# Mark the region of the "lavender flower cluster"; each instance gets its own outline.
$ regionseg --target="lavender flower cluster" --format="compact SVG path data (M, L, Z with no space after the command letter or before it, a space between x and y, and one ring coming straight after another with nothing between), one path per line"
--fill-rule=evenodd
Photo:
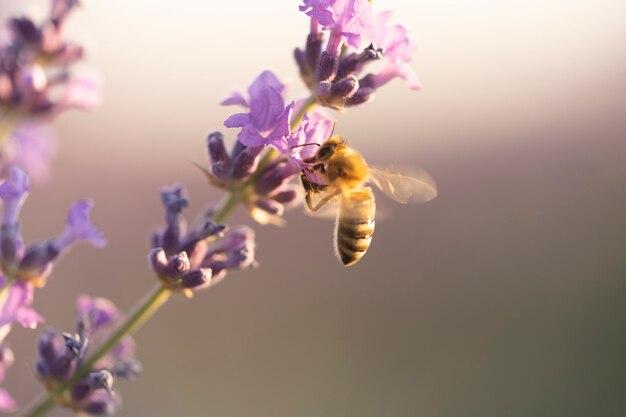
M302 80L312 94L308 98L288 101L285 86L270 70L261 72L245 92L233 92L220 104L243 109L223 122L226 127L240 129L229 152L221 132L212 132L206 141L210 168L201 167L211 185L227 193L223 202L207 212L197 224L189 226L182 213L190 202L181 184L161 189L166 223L153 233L148 261L158 283L156 292L126 319L108 299L79 296L75 331L67 334L47 327L39 337L35 373L49 394L28 416L42 415L57 404L82 415L110 415L120 406L120 395L113 388L115 379L137 377L142 367L134 358L134 343L129 334L173 294L180 293L190 297L198 290L209 288L222 281L229 272L257 267L254 229L246 225L227 225L225 221L239 203L245 206L254 220L262 224L284 225L283 212L301 202L303 187L291 181L308 167L316 148L332 134L336 123L323 112L313 109L317 105L340 111L369 102L380 87L397 77L405 79L413 90L420 85L409 64L415 44L404 25L392 22L390 12L376 13L368 0L304 0L299 9L310 18L310 30L304 48L295 50L295 58ZM79 0L52 0L48 17L39 23L25 17L9 19L10 43L0 46L0 176L4 179L0 186L3 213L0 234L0 383L15 358L5 339L16 322L30 329L45 321L32 307L35 290L44 286L56 262L76 243L83 240L99 248L106 244L103 233L89 221L92 201L80 200L70 208L66 227L58 236L42 242L24 243L20 231L20 210L30 190L29 175L38 179L47 171L49 152L41 152L49 138L40 127L48 120L68 108L91 109L98 101L96 83L75 74L72 66L84 56L83 47L65 39L63 28ZM7 391L0 388L0 411L14 411L18 406ZM323 178L310 178L323 186Z

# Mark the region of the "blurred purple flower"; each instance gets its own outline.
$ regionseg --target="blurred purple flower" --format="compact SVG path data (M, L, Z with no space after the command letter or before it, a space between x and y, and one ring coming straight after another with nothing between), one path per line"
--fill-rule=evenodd
M35 367L38 376L48 389L73 377L80 364L87 356L91 347L105 340L112 328L119 323L121 316L113 303L105 298L92 298L82 294L77 301L77 322L75 334L62 333L47 328L40 336L38 344L38 358ZM76 411L91 415L112 414L120 404L119 394L113 390L114 379L119 378L131 378L137 376L141 369L140 365L133 357L134 351L132 338L128 335L121 343L95 364L90 372L70 388L67 401L64 405Z
M120 319L120 314L116 306L109 299L98 297L92 297L85 295L80 295L77 300L76 305L79 320L83 320L88 327L88 332L92 335L97 332L108 329Z
M239 93L234 93L221 103L225 105L239 104L249 108L249 113L240 113L230 116L223 124L229 128L243 128L238 135L238 140L247 147L272 146L283 153L287 151L287 143L286 138L290 131L289 124L294 104L292 101L286 108L282 94L284 86L272 72L264 71L254 81L248 90L249 97L248 101Z
M1 162L7 167L17 165L23 168L35 182L44 182L50 178L50 162L56 150L56 139L46 124L38 123L25 123L17 126L8 144L7 154L5 160Z
M89 218L89 212L93 206L93 202L89 200L82 200L74 203L70 209L67 220L67 224L66 228L58 237L54 239L53 244L60 253L65 250L77 242L83 240L88 242L98 248L104 247L106 243L103 233L92 224Z
M421 86L417 77L410 64L415 47L415 43L413 38L406 27L399 23L389 23L392 12L388 11L377 14L371 34L371 40L384 50L384 56L385 66L383 70L372 76L370 88L378 88L394 78L399 77L405 79L409 85L411 89L418 90Z
M15 281L10 284L6 297L0 305L0 341L4 340L11 328L12 324L16 322L26 328L36 328L38 324L44 321L43 317L38 314L35 310L30 307L33 301L34 290L34 286L27 282Z

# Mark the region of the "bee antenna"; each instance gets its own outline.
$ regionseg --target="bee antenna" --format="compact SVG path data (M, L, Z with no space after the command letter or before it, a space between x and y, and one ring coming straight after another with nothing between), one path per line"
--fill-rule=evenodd
M295 145L290 147L290 149L294 149L295 148L308 146L313 145L315 145L319 147L322 146L318 143L306 143L308 144Z

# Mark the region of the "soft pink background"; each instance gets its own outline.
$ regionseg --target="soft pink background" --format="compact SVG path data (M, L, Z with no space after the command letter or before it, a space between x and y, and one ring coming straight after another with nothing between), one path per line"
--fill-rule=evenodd
M373 245L363 262L344 270L331 254L332 223L305 216L300 209L288 214L288 228L257 227L259 270L233 275L221 285L190 300L174 299L138 334L139 356L146 368L143 377L131 384L119 383L125 402L119 415L258 417L382 417L620 416L626 408L625 338L626 290L626 106L624 1L376 0L375 7L390 8L415 31L419 44L414 65L426 88L416 94L397 81L380 92L373 103L338 117L338 130L375 165L422 166L437 180L441 196L425 206L400 206L379 198L389 218L379 223ZM61 141L52 182L34 190L23 212L24 233L28 239L45 238L61 229L67 207L77 198L92 197L96 200L95 219L107 233L110 245L103 251L81 246L59 265L45 290L37 294L36 306L56 327L71 329L75 297L81 293L108 296L126 310L154 283L145 261L148 231L162 219L158 190L161 185L183 182L191 192L191 217L220 195L208 187L191 161L205 162L204 137L231 113L217 104L233 87L245 87L261 69L270 68L291 82L290 93L295 99L305 94L291 58L293 48L303 43L308 23L293 1L108 0L87 2L70 22L70 33L88 44L91 54L86 67L101 70L105 80L103 107L93 114L70 113L54 124ZM7 386L23 405L41 389L31 376L35 333L17 329L10 337L19 359L9 373ZM37 13L45 2L2 0L1 17L17 9ZM251 222L240 212L235 221Z

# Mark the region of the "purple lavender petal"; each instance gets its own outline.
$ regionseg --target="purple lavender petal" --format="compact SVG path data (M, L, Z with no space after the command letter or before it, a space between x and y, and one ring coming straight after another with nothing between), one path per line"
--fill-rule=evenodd
M81 200L74 203L69 211L66 228L62 234L52 241L59 251L63 251L73 244L80 240L84 240L90 243L94 246L100 248L104 247L106 243L103 233L92 224L89 218L89 211L93 206L93 202L89 200Z
M272 125L275 121L283 112L285 108L283 99L278 91L271 87L265 87L256 99L252 100L250 107L250 118L254 127L261 131Z
M268 87L273 89L280 94L284 93L285 85L281 83L277 77L272 71L266 70L261 73L253 82L248 89L248 93L250 97L251 102L257 99L261 95L263 90Z
M36 313L30 306L33 302L34 286L28 282L14 281L9 288L7 297L4 303L0 308L0 333L8 330L8 326L17 321L23 326L27 328L35 328L40 323L44 321L43 317Z
M384 48L384 58L386 62L385 68L380 72L374 75L372 79L374 87L379 87L385 84L395 77L399 77L407 81L410 88L416 90L420 89L421 85L415 73L410 66L410 63L415 46L414 40L407 28L403 25L398 23L394 24L389 24L391 12L387 11L377 15L375 19L375 23L371 32L371 38L378 46Z
M323 28L332 32L328 50L329 52L336 53L341 41L337 37L343 38L348 46L355 48L359 47L363 36L368 35L373 23L373 18L372 7L368 0L304 0L304 5L300 6L300 10L305 11L306 14L317 19Z
M220 104L225 106L228 105L240 105L244 107L248 107L248 103L244 97L241 92L233 91L230 96L223 100Z
M49 128L46 125L37 123L28 123L19 125L13 134L13 138L12 145L15 146L15 154L14 159L15 163L23 168L35 182L44 182L50 178L50 162L56 151L56 139Z
M0 411L7 412L12 412L17 410L17 403L9 393L4 389L0 387Z
M250 115L245 113L239 113L231 116L224 122L224 126L228 128L244 127L250 123Z
M84 74L69 80L65 86L65 90L63 96L54 106L57 111L73 108L81 110L92 110L100 104L100 92L101 81L97 75L93 74Z
M81 295L77 300L76 308L79 316L83 317L88 321L87 325L90 332L95 332L107 326L115 323L120 318L120 314L116 306L109 299L98 297L93 298L87 295Z

